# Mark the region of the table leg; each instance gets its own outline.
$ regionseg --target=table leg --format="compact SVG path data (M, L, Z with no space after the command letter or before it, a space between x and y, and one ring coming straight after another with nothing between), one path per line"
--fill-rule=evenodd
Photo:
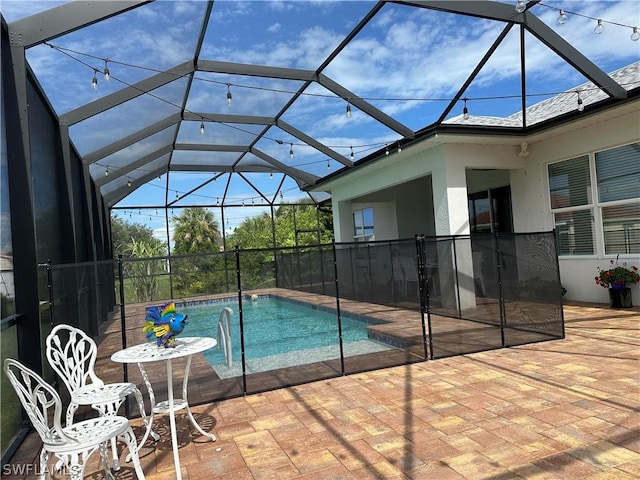
M175 469L176 471L176 480L182 480L179 457L177 436L174 406L174 401L172 377L172 363L171 359L167 359L166 363L167 377L168 405L172 445Z
M192 358L190 355L187 359L185 369L183 380L182 393L182 397L185 403L186 408L188 416L193 426L203 435L209 438L215 442L217 439L213 433L209 433L205 432L197 422L194 417L189 406L187 396L188 384L188 380Z

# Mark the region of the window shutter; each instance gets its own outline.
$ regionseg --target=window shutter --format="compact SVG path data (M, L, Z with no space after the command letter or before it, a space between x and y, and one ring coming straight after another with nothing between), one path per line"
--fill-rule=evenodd
M633 204L620 205L602 208L603 228L604 232L605 254L635 254L640 253L640 203L631 203Z
M589 162L588 156L584 156L548 165L549 177L549 184L551 199L551 208L554 209L587 205L592 204Z
M557 246L559 255L592 255L594 252L594 240L592 209L582 210L563 212L554 214Z
M621 147L602 152L596 153L595 157L596 161L596 168L599 202L606 202L636 198L640 197L640 143L637 143Z

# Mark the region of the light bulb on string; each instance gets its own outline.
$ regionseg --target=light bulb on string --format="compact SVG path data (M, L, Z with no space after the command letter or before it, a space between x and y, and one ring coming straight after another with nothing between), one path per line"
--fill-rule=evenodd
M347 101L346 110L346 116L347 118L351 118L352 115L351 106L349 102L350 101Z
M109 167L107 166L105 170L105 173L104 174L106 178L109 174Z
M205 131L205 125L203 119L201 121L200 127L200 131L201 135L204 135Z
M270 171L269 178L272 179L273 179L273 173L274 172Z
M327 168L329 171L331 167L330 165L330 161L328 158L327 163Z
M638 27L633 27L633 31L630 37L631 40L634 41L638 41L640 38L640 32L638 31Z
M584 110L584 106L583 101L580 96L580 92L576 92L577 94L577 107L578 111L582 112Z
M598 18L596 27L594 28L594 32L597 34L602 34L604 31L604 26L601 19L599 19Z
M294 158L293 145L294 144L290 143L290 146L289 155L292 160Z
M388 145L387 147L386 145L385 151L385 155L388 156L390 154L389 149Z
M350 150L350 159L353 160L354 160L354 155L353 148L351 145Z
M131 182L129 179L127 182L127 186L130 187L132 186Z
M92 80L92 88L95 90L97 90L98 83L97 76L97 70L94 69L94 74Z
M402 152L402 148L400 144L400 142L398 139L397 144L397 149L398 153Z
M467 98L464 98L463 100L464 104L463 111L463 118L464 120L468 120L469 118L469 111L467 105Z
M564 24L568 21L568 17L566 15L564 10L562 8L559 12L559 14L558 23L562 25L563 24Z
M232 94L230 91L230 84L227 84L227 93L226 95L228 107L232 105Z
M526 9L526 5L524 0L517 0L516 7L515 6L516 12L521 13Z
M103 72L104 77L106 81L109 81L110 79L110 71L108 67L108 60L105 59L105 64Z

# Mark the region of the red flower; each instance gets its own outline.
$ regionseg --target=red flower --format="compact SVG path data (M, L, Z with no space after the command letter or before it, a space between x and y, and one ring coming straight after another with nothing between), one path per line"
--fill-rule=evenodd
M598 267L598 276L595 277L595 284L606 288L611 288L612 284L621 284L625 286L640 282L640 274L638 274L638 266L630 266L628 267L626 263L618 264L618 257L617 256L615 261L610 259L611 268L605 270Z

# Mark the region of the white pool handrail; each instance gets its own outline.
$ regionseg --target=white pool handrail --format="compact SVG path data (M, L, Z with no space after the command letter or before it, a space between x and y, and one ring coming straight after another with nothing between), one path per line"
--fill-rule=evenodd
M218 319L217 336L218 343L217 344L217 348L223 347L227 367L232 367L233 363L232 354L232 344L230 330L230 317L233 313L232 309L228 307L224 307L221 311Z

